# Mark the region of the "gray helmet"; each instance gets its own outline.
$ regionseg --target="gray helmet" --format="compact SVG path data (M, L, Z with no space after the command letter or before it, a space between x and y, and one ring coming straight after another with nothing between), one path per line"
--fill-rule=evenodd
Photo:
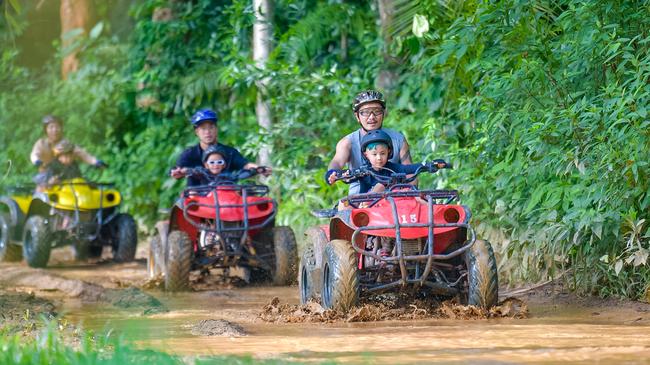
M73 152L76 146L69 141L65 139L60 140L53 149L55 154L57 157L63 154L65 154Z
M353 101L353 110L355 113L359 111L360 107L365 104L372 102L380 103L384 109L386 105L383 94L377 91L372 90L368 90L359 93L355 97Z
M205 163L209 157L211 155L216 153L221 155L224 159L227 159L227 152L225 149L218 145L210 145L203 153L202 158L202 162Z
M55 122L59 124L60 125L62 125L62 120L59 118L53 115L47 115L43 117L42 122L43 125L46 126L50 123Z

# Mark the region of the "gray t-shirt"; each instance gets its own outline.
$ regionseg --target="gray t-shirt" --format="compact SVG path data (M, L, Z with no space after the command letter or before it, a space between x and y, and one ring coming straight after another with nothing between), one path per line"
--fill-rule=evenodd
M352 169L360 168L363 164L364 159L361 150L361 128L351 133L346 136L349 140L351 144L350 158L348 167ZM402 163L400 156L400 152L405 141L405 138L403 134L397 131L391 129L383 128L381 129L391 137L393 146L393 157L388 161L398 164ZM349 192L350 195L359 193L359 182L350 183Z

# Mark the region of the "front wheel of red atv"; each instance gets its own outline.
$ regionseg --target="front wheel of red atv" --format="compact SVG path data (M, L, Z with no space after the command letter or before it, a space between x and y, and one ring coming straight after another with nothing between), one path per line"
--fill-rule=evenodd
M11 239L13 234L12 227L10 226L9 219L6 215L0 213L0 262L14 262L22 260L22 251L20 245L15 245L11 243Z
M491 244L487 241L481 240L476 240L474 244L465 254L465 260L467 267L467 292L461 295L461 303L484 308L490 308L498 303L498 277L496 260L494 254Z
M317 299L317 294L315 288L315 275L314 271L315 267L315 259L312 245L308 245L303 252L299 265L298 280L301 304L305 304L310 301Z
M352 308L358 301L359 297L359 279L357 269L358 262L356 253L352 247L350 241L340 240L333 240L326 245L324 252L322 298L322 306L326 309L340 310L346 312Z
M132 216L128 214L119 214L112 223L113 227L114 261L119 262L129 262L134 260L137 246L137 226Z
M192 242L185 232L175 230L170 232L167 240L167 244L165 248L165 263L164 267L165 285L165 290L170 291L184 291L189 289L189 277L193 252Z
M281 226L273 228L274 257L274 268L272 275L274 285L289 285L294 283L297 274L296 272L297 250L296 240L293 231L290 227Z

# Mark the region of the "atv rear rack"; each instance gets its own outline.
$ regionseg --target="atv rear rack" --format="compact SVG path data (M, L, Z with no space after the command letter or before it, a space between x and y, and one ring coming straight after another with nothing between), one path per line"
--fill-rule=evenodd
M250 230L260 229L268 225L274 219L277 212L277 204L275 199L269 198L265 201L250 202L246 199L250 196L263 196L267 194L269 190L267 186L259 185L236 185L205 186L194 187L184 191L183 197L187 198L197 193L202 196L207 195L210 191L214 191L214 204L207 204L196 202L191 202L187 204L183 204L182 208L184 219L197 229L212 232L217 232L220 236L224 232L247 232ZM237 227L224 227L223 223L220 218L220 208L243 208L243 226ZM187 212L190 207L204 207L213 209L215 213L214 217L216 226L212 227L208 225L196 222L195 217L191 217ZM270 214L260 223L249 225L248 210L249 206L263 205L265 204L272 204L272 209ZM218 190L237 191L242 195L242 204L220 204L218 200ZM243 234L242 241L246 238Z
M358 254L371 257L376 260L386 262L399 264L401 279L396 281L368 288L369 291L378 291L397 286L404 287L409 284L425 285L442 292L452 293L458 291L453 288L454 284L449 285L436 281L427 281L434 265L434 261L445 261L456 257L467 251L474 243L476 239L475 231L468 223L470 216L469 211L463 206L466 213L465 222L437 224L433 220L433 212L434 200L445 199L447 204L457 198L457 192L436 190L422 191L409 190L411 191L392 191L376 194L362 194L350 196L348 200L351 204L370 201L374 204L377 198L385 199L390 203L393 217L394 225L369 226L362 226L355 229L351 238L352 247ZM395 236L396 256L382 257L374 253L361 248L356 243L357 236L362 233L367 234L370 230L395 229ZM427 201L427 223L400 223L394 197L412 197L414 196L421 197ZM434 228L445 228L448 227L464 228L470 233L470 238L464 242L462 246L448 253L442 254L434 254ZM402 248L401 228L418 228L428 228L428 236L425 246L426 254L404 256ZM409 278L406 261L416 261L415 273L413 278ZM420 261L426 261L424 271L420 273Z

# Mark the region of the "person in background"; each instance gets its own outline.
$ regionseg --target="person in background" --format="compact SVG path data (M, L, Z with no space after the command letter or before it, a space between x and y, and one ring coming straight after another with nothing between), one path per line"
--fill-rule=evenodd
M53 151L55 159L46 165L44 171L40 172L35 176L34 181L37 185L37 191L42 191L48 186L61 183L63 181L81 177L81 172L79 168L78 159L77 155L75 153L76 146L66 139L62 139L54 146ZM104 167L107 165L103 164L101 166L94 165L98 167Z
M258 168L258 165L250 162L236 149L218 142L218 121L217 114L213 111L209 109L203 109L196 112L192 117L190 122L199 141L197 145L190 147L183 151L176 163L175 167L171 169L170 174L173 178L178 179L185 177L187 169L183 168L194 168L203 166L203 153L211 146L219 146L222 150L227 172L232 172L244 169L249 169ZM199 177L194 176L187 177L187 186L195 186L200 185ZM271 168L267 168L264 173L265 177L271 174Z
M42 123L45 137L39 139L34 145L31 152L30 157L31 162L42 172L46 169L48 164L55 160L54 148L63 138L63 121L57 117L52 115L47 115L42 119ZM72 153L76 159L97 167L106 167L106 164L77 145L73 145L74 147Z

